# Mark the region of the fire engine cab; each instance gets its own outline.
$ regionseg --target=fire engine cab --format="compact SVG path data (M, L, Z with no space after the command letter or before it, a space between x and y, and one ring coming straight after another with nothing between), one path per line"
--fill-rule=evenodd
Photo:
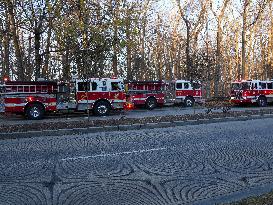
M3 110L6 113L24 114L29 119L39 119L43 118L45 113L69 110L78 111L83 111L92 110L94 114L101 116L109 114L111 109L123 109L124 105L126 101L124 89L123 80L119 79L102 78L92 78L85 80L76 80L71 83L59 83L51 81L44 81L46 80L24 82L12 81L7 81L2 87L2 94L1 94Z
M163 81L132 81L126 82L127 92L127 97L129 97L131 102L136 106L141 105L145 105L147 109L153 109L158 106L161 106L169 104L176 104L183 103L188 107L192 107L195 102L201 102L202 96L201 84L197 82L192 82L184 80L176 80L171 82Z
M273 80L264 81L258 80L243 80L241 81L236 81L231 83L231 92L230 94L231 98L231 102L235 103L236 104L246 104L257 103L260 107L264 107L268 105L266 104L273 101Z
M176 103L180 103L180 102L184 103L187 107L192 107L196 101L198 103L202 101L202 93L201 84L202 83L193 81L193 82L185 80L176 80L175 83L175 98Z

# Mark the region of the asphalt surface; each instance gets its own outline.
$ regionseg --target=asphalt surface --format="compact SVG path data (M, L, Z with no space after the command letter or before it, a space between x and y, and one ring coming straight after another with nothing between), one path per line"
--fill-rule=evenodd
M195 204L213 204L231 201L272 189L273 185L273 119L263 119L240 122L230 122L214 124L184 126L182 127L140 130L120 132L109 132L75 136L45 137L0 141L0 205L30 205L34 204L43 205L89 204L94 205L162 205Z
M207 109L201 108L203 107L198 106L194 108L189 108L181 106L174 107L169 107L157 108L153 110L141 109L129 110L131 111L112 112L110 116L97 117L90 114L89 119L92 120L98 119L103 120L103 119L107 120L112 119L114 120L122 117L131 118L141 118L153 116L179 115L193 114L198 113L205 113ZM39 121L27 120L22 116L18 115L0 115L0 123L7 124L26 124L39 123L54 122L58 123L60 121L67 121L84 120L88 118L87 114L81 113L72 114L74 113L69 113L65 114L59 115L61 114L54 115L54 114L46 116L45 119ZM253 106L249 106L247 107L234 107L230 110L235 111L257 110L264 109L272 109L273 106L266 107L262 108ZM213 110L213 112L222 112L222 110L218 109L217 110Z

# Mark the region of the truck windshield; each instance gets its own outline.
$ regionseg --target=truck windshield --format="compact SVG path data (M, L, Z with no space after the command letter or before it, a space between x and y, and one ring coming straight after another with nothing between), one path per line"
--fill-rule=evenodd
M112 90L114 91L118 91L116 90L120 91L123 91L124 90L124 86L123 82L119 81L121 82L111 82Z
M231 90L246 90L250 88L250 83L248 82L243 82L239 83L232 83L231 86Z
M245 82L241 83L241 88L242 90L246 90L250 88L250 83L248 82Z
M231 86L231 90L239 90L240 88L240 83L232 83Z
M201 88L201 84L199 83L193 82L193 89L200 89Z
M119 82L118 86L119 84L119 89L122 90L124 90L124 83L123 82Z

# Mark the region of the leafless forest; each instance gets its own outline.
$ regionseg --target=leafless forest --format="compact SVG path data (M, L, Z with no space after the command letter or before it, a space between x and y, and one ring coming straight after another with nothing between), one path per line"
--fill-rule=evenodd
M273 79L273 0L164 0L21 0L1 0L0 7L0 47L1 51L0 66L0 77L8 76L15 80L33 80L39 78L69 80L73 71L82 77L107 77L116 76L131 80L189 79L202 81L206 88L208 96L215 95L224 95L228 90L230 82L237 79Z

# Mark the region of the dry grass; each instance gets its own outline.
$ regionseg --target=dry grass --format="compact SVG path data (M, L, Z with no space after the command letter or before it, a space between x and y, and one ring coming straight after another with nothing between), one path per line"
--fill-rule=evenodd
M240 201L229 204L230 205L273 205L273 191L270 192L270 193L262 195L255 197L249 197L251 198L244 199Z

